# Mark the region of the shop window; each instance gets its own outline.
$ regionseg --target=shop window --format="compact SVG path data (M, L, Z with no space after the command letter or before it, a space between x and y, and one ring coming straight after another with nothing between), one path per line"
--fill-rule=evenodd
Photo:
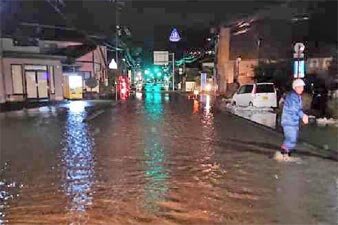
M327 68L330 66L331 62L332 61L328 59L326 60L325 61L324 67Z
M82 73L84 80L86 80L90 78L91 76L91 72L82 72Z
M319 63L317 63L319 62L315 59L311 61L312 68L317 68Z
M23 81L22 70L22 66L20 65L11 65L11 72L13 88L13 94L23 94Z

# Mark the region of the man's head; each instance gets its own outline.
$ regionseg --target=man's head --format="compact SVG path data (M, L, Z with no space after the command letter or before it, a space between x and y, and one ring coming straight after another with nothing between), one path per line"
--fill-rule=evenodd
M295 79L292 84L292 87L295 92L300 95L303 93L305 84L303 80L301 79Z

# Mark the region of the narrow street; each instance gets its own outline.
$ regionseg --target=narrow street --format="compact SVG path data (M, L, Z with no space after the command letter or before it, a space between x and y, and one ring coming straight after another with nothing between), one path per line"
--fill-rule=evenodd
M302 159L301 163L278 163L271 158L279 146L282 138L272 132L252 125L244 120L218 110L214 107L212 98L205 95L201 102L190 100L178 94L138 93L136 97L113 106L110 102L96 102L76 101L56 107L47 107L0 114L1 145L0 158L0 224L155 224L338 224L338 172L337 161L328 159L320 154L310 154L306 146L299 146L298 156ZM93 107L99 107L102 113L93 116Z

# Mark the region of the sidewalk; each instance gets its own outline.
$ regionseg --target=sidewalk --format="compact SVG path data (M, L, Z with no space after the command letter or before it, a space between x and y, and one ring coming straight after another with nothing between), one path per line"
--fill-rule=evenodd
M308 125L302 125L299 139L312 145L318 148L326 150L333 150L338 152L338 128L337 124L329 125L310 124ZM261 125L268 127L277 131L280 133L283 133L282 128L280 124L280 111L268 111L259 109L255 110L246 110L246 108L242 108L238 110L233 110L226 106L227 101L222 101L222 97L217 99L219 103L221 109L236 115L243 118L254 122Z
M37 108L47 106L56 106L65 102L66 101L32 101L28 102L8 102L0 104L0 113L3 112L16 111L25 109Z
M338 158L338 142L337 138L338 134L338 127L334 126L319 126L315 124L309 124L311 125L302 126L299 139L304 143L328 155L333 156ZM239 113L235 110L230 110L226 107L225 102L218 102L218 106L220 110L231 114L235 116L243 119L249 121L254 124L277 133L281 136L283 135L283 132L279 122L278 116L275 112L271 111L260 111L240 110ZM242 115L241 112L245 112Z
M40 101L20 102L8 102L1 104L0 105L0 113L13 111L17 111L25 109L30 109L44 107L49 106L53 106L57 107L61 106L61 107L71 102L82 101L84 101L90 103L100 103L111 102L115 102L114 100L100 99L94 100L90 100L83 99L79 100L72 100L52 101Z

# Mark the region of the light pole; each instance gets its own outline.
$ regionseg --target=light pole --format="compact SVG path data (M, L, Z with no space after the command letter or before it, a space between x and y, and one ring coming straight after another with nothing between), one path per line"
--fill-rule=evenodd
M240 72L240 67L241 57L237 57L236 62L236 74L235 79L237 80L239 78Z
M116 18L115 35L115 45L116 49L115 54L117 68L115 69L117 70L116 77L119 75L118 58L118 40L119 24L119 15L118 1L116 0L115 3L115 14ZM118 98L118 90L116 78L115 79L115 99L117 102Z
M170 53L168 54L172 56L172 74L173 72L172 79L172 85L173 85L172 89L174 92L175 88L174 86L175 84L175 53Z

